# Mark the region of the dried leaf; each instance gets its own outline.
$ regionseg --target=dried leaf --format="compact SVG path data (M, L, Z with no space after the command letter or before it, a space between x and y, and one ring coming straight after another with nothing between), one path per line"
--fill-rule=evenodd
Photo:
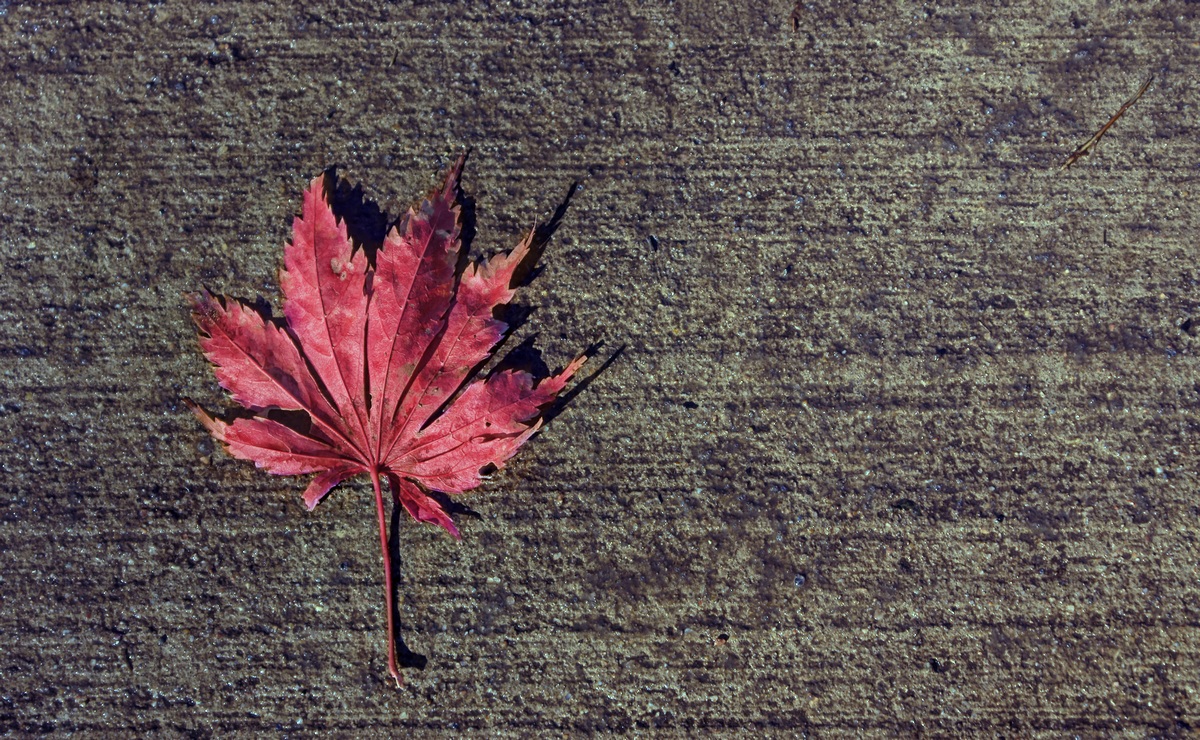
M185 399L205 427L234 455L280 476L317 473L303 495L309 510L343 480L368 475L374 487L387 593L390 674L400 686L394 637L391 572L381 480L386 478L394 501L418 521L435 524L460 537L452 519L428 491L459 494L481 485L483 469L498 469L542 425L541 414L585 361L581 354L562 371L539 382L528 372L509 370L471 381L474 371L489 358L509 327L494 315L514 297L517 268L533 258L534 229L513 251L478 262L462 261L460 176L465 157L460 158L437 188L393 227L371 264L362 248L355 248L327 201L325 177L315 178L304 195L302 215L295 220L292 241L285 248L281 285L284 296L283 319L271 319L244 302L201 292L191 297L202 348L221 384L246 411L227 422Z

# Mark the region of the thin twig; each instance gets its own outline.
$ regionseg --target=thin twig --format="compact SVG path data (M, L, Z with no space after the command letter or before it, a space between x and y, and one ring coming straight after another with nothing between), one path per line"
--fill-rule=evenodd
M1113 125L1144 93L1148 88L1153 80L1153 74L1141 87L1135 95L1121 106L1105 125L1101 128L1090 138L1076 149L1067 159L1059 171L1065 170L1090 152Z

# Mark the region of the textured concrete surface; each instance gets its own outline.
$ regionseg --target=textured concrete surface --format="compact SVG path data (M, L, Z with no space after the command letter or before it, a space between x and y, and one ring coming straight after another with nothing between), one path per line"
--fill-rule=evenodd
M516 735L616 731L1145 737L1181 735L1200 727L1200 588L1197 570L1200 269L1196 262L1198 6L1190 3L814 4L769 3L529 2L0 4L0 685L0 732L102 735L380 734L453 730ZM332 165L395 216L453 155L474 146L465 181L479 202L477 252L509 246L534 218L547 218L575 179L583 184L522 303L536 310L513 344L533 336L552 367L600 336L625 352L490 484L464 500L463 541L402 521L402 636L411 654L403 691L386 684L381 575L368 486L346 486L310 515L299 500L304 480L272 477L219 452L178 400L224 401L194 342L181 293L199 287L276 301L280 250L307 178ZM1064 174L1057 166L1153 73L1156 82L1089 156Z

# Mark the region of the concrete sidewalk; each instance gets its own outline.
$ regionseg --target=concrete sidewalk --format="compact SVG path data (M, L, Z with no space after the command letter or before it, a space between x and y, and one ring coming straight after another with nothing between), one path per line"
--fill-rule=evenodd
M496 3L64 3L0 4L0 577L0 733L223 736L257 733L571 735L603 731L692 736L701 730L759 735L1172 736L1200 727L1198 420L1198 5L1178 3L932 7L825 2L790 4L500 2ZM621 356L484 488L462 499L461 543L430 527L400 522L402 636L409 652L406 688L388 688L381 573L369 483L344 486L310 514L299 499L306 480L271 476L218 450L179 399L226 404L196 345L182 293L199 287L279 303L276 270L306 181L331 165L394 217L468 146L467 188L478 201L477 253L511 246L534 219L547 219L575 180L583 184L521 303L536 309L509 346L533 337L552 368L600 337ZM1153 74L1156 81L1088 156L1063 173L1058 167Z

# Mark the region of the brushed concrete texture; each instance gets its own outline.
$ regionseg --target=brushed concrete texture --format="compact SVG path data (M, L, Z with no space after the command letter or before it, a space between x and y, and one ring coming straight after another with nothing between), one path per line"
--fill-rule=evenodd
M1200 729L1198 381L1198 5L1186 2L949 4L821 2L789 3L511 1L507 2L0 3L0 685L0 730L12 735L211 736L326 733L344 737L451 731L514 736L593 733L1165 737ZM218 450L179 400L226 403L195 343L182 294L198 287L276 302L281 249L307 179L332 165L394 217L468 146L467 188L478 200L477 254L511 246L534 218L547 218L576 179L583 185L520 303L535 310L510 347L532 337L552 368L597 338L625 351L490 483L463 499L462 542L404 520L399 528L401 617L409 683L397 691L386 682L381 572L369 485L346 485L310 515L299 500L306 480L271 476ZM1064 173L1058 165L1153 74L1153 85L1090 155Z

